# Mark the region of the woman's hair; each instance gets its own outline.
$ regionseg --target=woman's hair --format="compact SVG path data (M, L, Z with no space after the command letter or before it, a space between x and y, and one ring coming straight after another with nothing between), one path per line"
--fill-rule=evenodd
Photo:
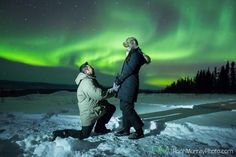
M134 48L138 47L138 42L136 38L132 37L128 37L124 43L123 41L123 46L126 47Z

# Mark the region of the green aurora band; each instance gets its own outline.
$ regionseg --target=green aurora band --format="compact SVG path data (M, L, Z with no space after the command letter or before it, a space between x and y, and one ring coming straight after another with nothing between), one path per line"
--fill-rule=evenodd
M218 63L223 63L227 60L231 61L236 59L236 30L235 32L236 24L236 2L233 0L226 0L222 1L214 0L169 0L136 1L119 1L119 5L113 1L103 1L103 3L98 3L91 18L86 20L92 25L85 27L70 28L70 21L66 21L68 25L59 26L57 30L50 27L45 29L35 28L23 30L18 34L4 35L0 36L0 57L9 60L36 66L71 67L77 67L84 62L88 61L102 73L111 75L115 75L120 69L125 56L125 50L122 46L122 42L129 36L134 36L138 38L140 46L144 53L148 54L152 59L152 63L144 68L141 73L147 85L164 86L169 84L180 77L193 75L196 71L186 71L183 69L176 69L171 71L165 70L159 70L156 67L168 65L175 65L194 66L195 64ZM64 9L63 13L68 12Z

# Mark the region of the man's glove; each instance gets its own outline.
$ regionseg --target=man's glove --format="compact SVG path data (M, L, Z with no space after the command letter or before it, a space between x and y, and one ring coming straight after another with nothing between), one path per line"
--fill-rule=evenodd
M116 92L118 91L120 86L115 83L113 83L113 87L109 89L108 90L109 93Z
M113 87L112 87L115 92L119 92L118 91L120 87L120 85L118 85L115 83L113 83Z

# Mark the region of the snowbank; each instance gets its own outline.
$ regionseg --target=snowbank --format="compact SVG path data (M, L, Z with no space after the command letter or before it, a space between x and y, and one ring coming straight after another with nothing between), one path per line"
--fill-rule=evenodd
M42 114L26 114L15 113L11 114L0 114L1 124L1 130L5 130L0 133L0 139L9 140L17 144L25 156L65 157L78 156L149 156L164 155L176 156L180 155L173 151L181 148L196 149L212 149L236 150L236 128L226 128L202 126L187 122L179 123L181 122L169 122L165 123L150 121L145 121L145 138L133 141L128 139L127 137L118 137L114 136L114 132L104 135L97 136L96 134L92 134L92 136L82 141L74 138L65 138L67 139L58 138L54 141L51 141L51 131L58 129L67 128L80 129L79 116L70 115ZM120 121L119 117L112 117L111 121L106 126L114 131L120 126ZM214 156L220 156L223 154L214 154ZM181 153L181 155L188 155L185 153Z
M92 136L82 141L74 138L65 138L67 139L58 138L54 141L51 141L51 132L58 129L81 129L79 112L76 100L75 93L65 92L59 92L54 94L42 95L36 94L20 97L2 99L0 106L0 156L29 156L58 157L97 156L130 156L134 157L153 156L215 156L235 156L236 148L236 121L235 108L231 111L211 112L204 112L194 113L192 109L196 105L213 102L221 102L236 99L236 95L194 95L174 94L140 95L136 108L138 113L160 112L156 117L156 121L145 120L144 131L145 137L138 140L130 140L126 137L118 137L114 136L114 132L122 125L120 119L121 113L119 109L117 98L108 100L117 106L117 111L107 125L108 128L112 129L112 132L105 135L97 135L93 133Z

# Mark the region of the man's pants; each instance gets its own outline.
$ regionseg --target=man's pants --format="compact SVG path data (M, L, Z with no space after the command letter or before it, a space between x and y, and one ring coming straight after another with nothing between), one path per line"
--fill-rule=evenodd
M121 100L120 101L120 108L122 112L123 116L122 115L123 127L126 131L130 131L130 128L133 126L134 127L136 131L138 131L142 130L143 125L144 125L141 119L137 113L136 112L134 108L134 102L132 102L132 103Z
M70 136L76 138L83 139L89 137L95 124L94 122L93 124L92 124L88 126L82 126L82 130L68 129L53 131L56 132L59 137L65 138ZM105 129L106 129L105 124L107 124L114 113L116 109L117 108L113 105L108 103L108 101L105 101L107 102L103 104L105 107L105 114L97 120L97 122L95 128L95 132L99 132Z

